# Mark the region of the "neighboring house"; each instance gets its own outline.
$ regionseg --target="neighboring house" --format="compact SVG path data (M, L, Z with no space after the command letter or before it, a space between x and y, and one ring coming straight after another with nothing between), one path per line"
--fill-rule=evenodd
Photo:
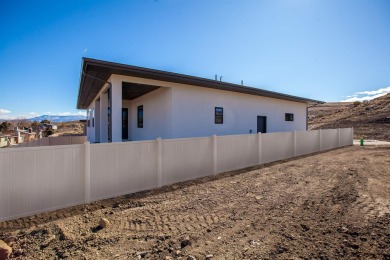
M83 58L77 105L77 109L87 109L87 137L92 142L120 142L126 140L134 141L160 138L178 138L242 134L307 130L307 106L323 102L220 81L115 63L87 58Z
M21 138L19 141L19 143L24 142L28 142L33 141L37 139L37 133L33 132L29 132L29 130L19 130L18 132Z
M0 148L8 146L8 138L5 136L0 136Z

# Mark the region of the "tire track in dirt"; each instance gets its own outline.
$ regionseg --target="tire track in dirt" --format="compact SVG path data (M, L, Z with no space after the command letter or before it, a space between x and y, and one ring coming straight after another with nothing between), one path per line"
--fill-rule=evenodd
M161 215L157 213L158 214L139 214L139 217L131 217L123 218L123 216L119 218L114 218L109 221L113 224L111 229L112 233L116 231L121 232L124 230L127 230L135 232L142 232L146 231L151 232L172 231L181 232L191 232L207 228L212 225L216 224L222 221L224 219L214 214L205 214L201 215L185 214L165 214Z

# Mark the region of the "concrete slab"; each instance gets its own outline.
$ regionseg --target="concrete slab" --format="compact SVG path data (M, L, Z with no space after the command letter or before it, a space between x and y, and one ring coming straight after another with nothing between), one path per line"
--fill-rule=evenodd
M390 145L390 142L385 141L373 140L364 140L364 146L375 145ZM354 140L353 143L355 145L360 145L360 140Z

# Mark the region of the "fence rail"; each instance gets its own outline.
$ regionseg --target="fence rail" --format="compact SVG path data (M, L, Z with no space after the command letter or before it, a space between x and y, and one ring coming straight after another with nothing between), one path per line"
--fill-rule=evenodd
M311 131L210 137L198 138L156 140L118 143L92 144L87 143L83 144L12 149L0 149L0 221L7 220L98 200L155 188L179 182L224 172L336 148L353 144L353 129L349 128L339 129L317 130Z

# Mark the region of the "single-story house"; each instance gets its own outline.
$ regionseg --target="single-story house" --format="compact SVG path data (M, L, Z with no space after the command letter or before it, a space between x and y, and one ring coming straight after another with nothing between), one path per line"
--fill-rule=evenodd
M77 109L87 109L87 134L89 142L115 142L145 140L155 139L159 137L166 139L173 138L201 137L214 135L227 135L307 130L307 106L324 102L220 81L216 79L208 79L163 71L86 58L83 58L81 72L77 105Z

